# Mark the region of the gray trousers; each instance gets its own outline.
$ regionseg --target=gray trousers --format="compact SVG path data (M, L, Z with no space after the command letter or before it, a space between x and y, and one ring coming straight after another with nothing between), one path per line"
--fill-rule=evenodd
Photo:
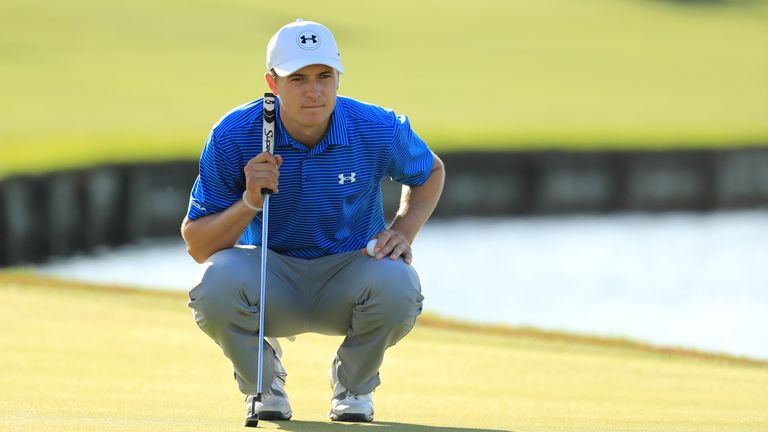
M308 260L280 255L269 250L267 260L265 334L269 337L284 337L308 332L346 336L333 361L340 384L355 394L368 394L380 384L378 372L383 360L385 350L403 338L412 328L421 311L423 298L418 277L414 269L400 259L393 261L387 258L377 260L355 251ZM245 394L257 394L260 270L261 248L252 246L237 246L216 253L203 265L198 284L188 293L197 325L220 346L233 365L240 391ZM265 343L263 391L267 392L275 375L272 348Z

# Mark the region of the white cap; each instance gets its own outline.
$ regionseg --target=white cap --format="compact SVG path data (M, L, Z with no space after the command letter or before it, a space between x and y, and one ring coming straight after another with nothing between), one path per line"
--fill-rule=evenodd
M266 59L267 69L274 69L279 76L287 76L306 66L314 64L323 64L334 68L340 73L344 73L338 49L333 35L329 29L319 23L300 20L283 26L270 40L267 47Z

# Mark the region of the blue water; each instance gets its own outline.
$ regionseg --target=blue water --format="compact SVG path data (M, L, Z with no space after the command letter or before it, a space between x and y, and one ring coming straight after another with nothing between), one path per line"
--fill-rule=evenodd
M426 311L474 321L502 323L633 338L658 344L686 347L768 359L768 229L768 211L751 211L704 214L623 215L429 221L414 244L414 264L422 280ZM183 243L175 240L142 244L52 263L38 268L40 273L100 282L121 283L148 287L187 290L198 267L185 253Z

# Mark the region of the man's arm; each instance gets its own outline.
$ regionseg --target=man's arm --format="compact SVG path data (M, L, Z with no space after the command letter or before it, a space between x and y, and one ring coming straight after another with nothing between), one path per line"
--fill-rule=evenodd
M405 262L410 264L412 260L411 245L419 231L429 218L437 205L442 192L445 176L445 170L443 162L433 153L434 161L431 173L425 183L420 186L403 186L399 209L389 229L377 235L376 259L389 255L390 259L396 259L402 255Z
M182 223L181 234L187 246L187 252L197 263L204 263L210 256L219 251L233 247L241 236L245 229L257 213L246 206L241 200L222 212L191 221L186 217Z
M206 216L192 221L187 218L182 222L181 233L186 243L189 255L198 263L203 263L212 255L217 252L234 246L246 228L257 214L255 210L248 208L242 200L239 200L223 212ZM246 181L248 202L258 207L262 207L263 199L260 189L265 188L278 192L279 167L282 163L282 158L278 155L273 156L265 152L251 159L244 170Z

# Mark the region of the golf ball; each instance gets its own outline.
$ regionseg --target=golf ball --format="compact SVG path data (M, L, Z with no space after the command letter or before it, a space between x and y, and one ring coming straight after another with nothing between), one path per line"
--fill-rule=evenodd
M366 247L368 255L372 257L374 257L376 253L375 252L375 247L377 243L377 239L373 239L368 242Z

